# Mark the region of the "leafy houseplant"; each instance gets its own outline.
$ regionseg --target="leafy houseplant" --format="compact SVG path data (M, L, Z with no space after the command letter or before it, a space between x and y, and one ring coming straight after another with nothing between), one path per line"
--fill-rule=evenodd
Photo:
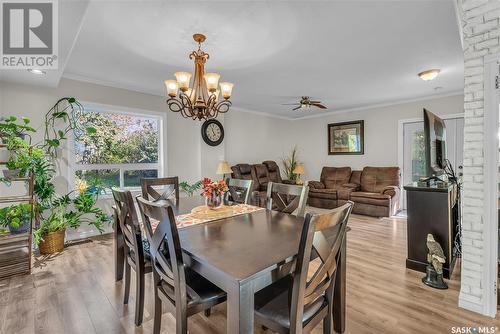
M8 207L0 208L0 226L8 227L11 233L23 233L29 230L32 214L32 204L23 203L21 204L13 205Z
M202 184L202 182L201 180L191 184L190 184L186 181L184 181L179 184L179 188L189 196L187 197L192 197L194 194L194 192L200 189Z
M28 126L30 119L23 119L23 124L18 124L14 116L9 117L0 122L0 134L5 139L8 149L15 151L7 163L7 168L19 171L19 175L23 176L30 172L34 175L34 193L36 198L35 217L37 222L34 232L34 238L35 244L39 245L41 253L61 251L64 246L64 233L67 228L77 228L84 223L95 226L99 232L103 232L103 224L109 221L109 217L100 209L95 206L101 191L97 187L87 188L86 184L80 187L78 192L72 191L63 195L57 195L53 184L56 173L55 168L58 150L69 132L73 132L76 138L84 133L93 133L93 128L83 128L78 125L78 120L84 113L83 107L74 97L59 99L45 116L45 127L44 140L40 143L31 148L28 142L18 134L36 131Z
M299 163L297 156L298 156L297 151L297 147L294 147L291 152L290 156L288 157L282 158L282 162L285 174L287 178L288 179L293 181L297 180L298 175L294 173L295 168L296 168Z

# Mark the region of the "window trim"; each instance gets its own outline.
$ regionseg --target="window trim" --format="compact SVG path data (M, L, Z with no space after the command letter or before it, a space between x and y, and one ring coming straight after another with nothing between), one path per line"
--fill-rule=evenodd
M79 170L89 170L118 169L120 172L120 186L124 184L124 172L128 170L135 170L158 169L158 177L162 177L167 174L167 158L165 141L166 137L166 123L167 119L166 114L154 111L120 106L101 104L90 102L80 101L83 106L85 111L93 111L105 113L123 114L138 117L148 117L158 119L158 163L116 164L76 164L75 145L75 139L72 133L69 134L66 148L68 152L68 192L75 190L75 173ZM141 187L122 187L132 191L137 191ZM106 194L101 197L111 197L111 194Z

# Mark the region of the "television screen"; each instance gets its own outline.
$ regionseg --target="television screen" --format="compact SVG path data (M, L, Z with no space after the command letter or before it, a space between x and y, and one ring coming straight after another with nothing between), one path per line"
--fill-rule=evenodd
M424 109L424 131L425 135L426 157L427 172L428 176L437 176L443 174L445 165L446 155L446 128L443 120L428 110Z

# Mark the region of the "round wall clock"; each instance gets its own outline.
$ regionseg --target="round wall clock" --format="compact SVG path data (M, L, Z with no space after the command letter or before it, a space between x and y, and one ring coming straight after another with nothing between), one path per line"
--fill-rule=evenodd
M224 137L224 129L221 123L215 119L211 119L204 122L201 128L201 132L203 140L210 146L217 146L223 141Z

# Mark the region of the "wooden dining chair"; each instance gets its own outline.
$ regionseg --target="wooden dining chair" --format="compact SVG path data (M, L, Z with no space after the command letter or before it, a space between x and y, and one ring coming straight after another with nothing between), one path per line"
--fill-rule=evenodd
M179 182L178 177L165 177L163 178L145 178L141 179L141 183L142 197L148 200L154 201L165 200L169 199L173 196L177 202L179 199ZM160 193L153 187L162 187L163 185L164 189L162 193Z
M149 242L153 268L155 306L154 317L154 334L160 334L162 309L162 301L172 303L176 310L176 334L187 334L187 317L203 311L208 311L214 306L226 300L226 293L212 283L184 264L178 231L172 208L163 202L150 202L138 196L137 200ZM154 231L150 221L159 222Z
M226 181L229 190L226 192L226 196L225 200L240 204L249 204L250 199L252 191L253 181L251 180L236 179L228 178Z
M130 191L128 191L112 188L113 197L115 202L114 211L116 215L116 220L120 226L123 236L124 245L123 249L124 253L124 269L125 283L123 304L128 304L130 290L131 270L132 268L136 274L135 317L135 322L136 326L140 326L143 321L145 274L152 272L152 268L150 260L149 245L142 237L141 230L136 211L133 198Z
M286 184L269 182L267 186L266 205L267 209L292 214L295 210L298 217L303 217L305 213L305 208L309 190L308 186Z
M260 291L255 296L255 321L260 324L278 333L309 333L319 322L323 320L323 333L328 334L333 333L333 298L335 278L338 260L341 255L340 251L345 240L348 220L354 203L350 201L345 204L324 214L316 215L307 214L303 226L298 252L292 272L281 279ZM320 263L310 276L309 269L315 267L310 263L318 259ZM289 263L283 266L287 267Z

